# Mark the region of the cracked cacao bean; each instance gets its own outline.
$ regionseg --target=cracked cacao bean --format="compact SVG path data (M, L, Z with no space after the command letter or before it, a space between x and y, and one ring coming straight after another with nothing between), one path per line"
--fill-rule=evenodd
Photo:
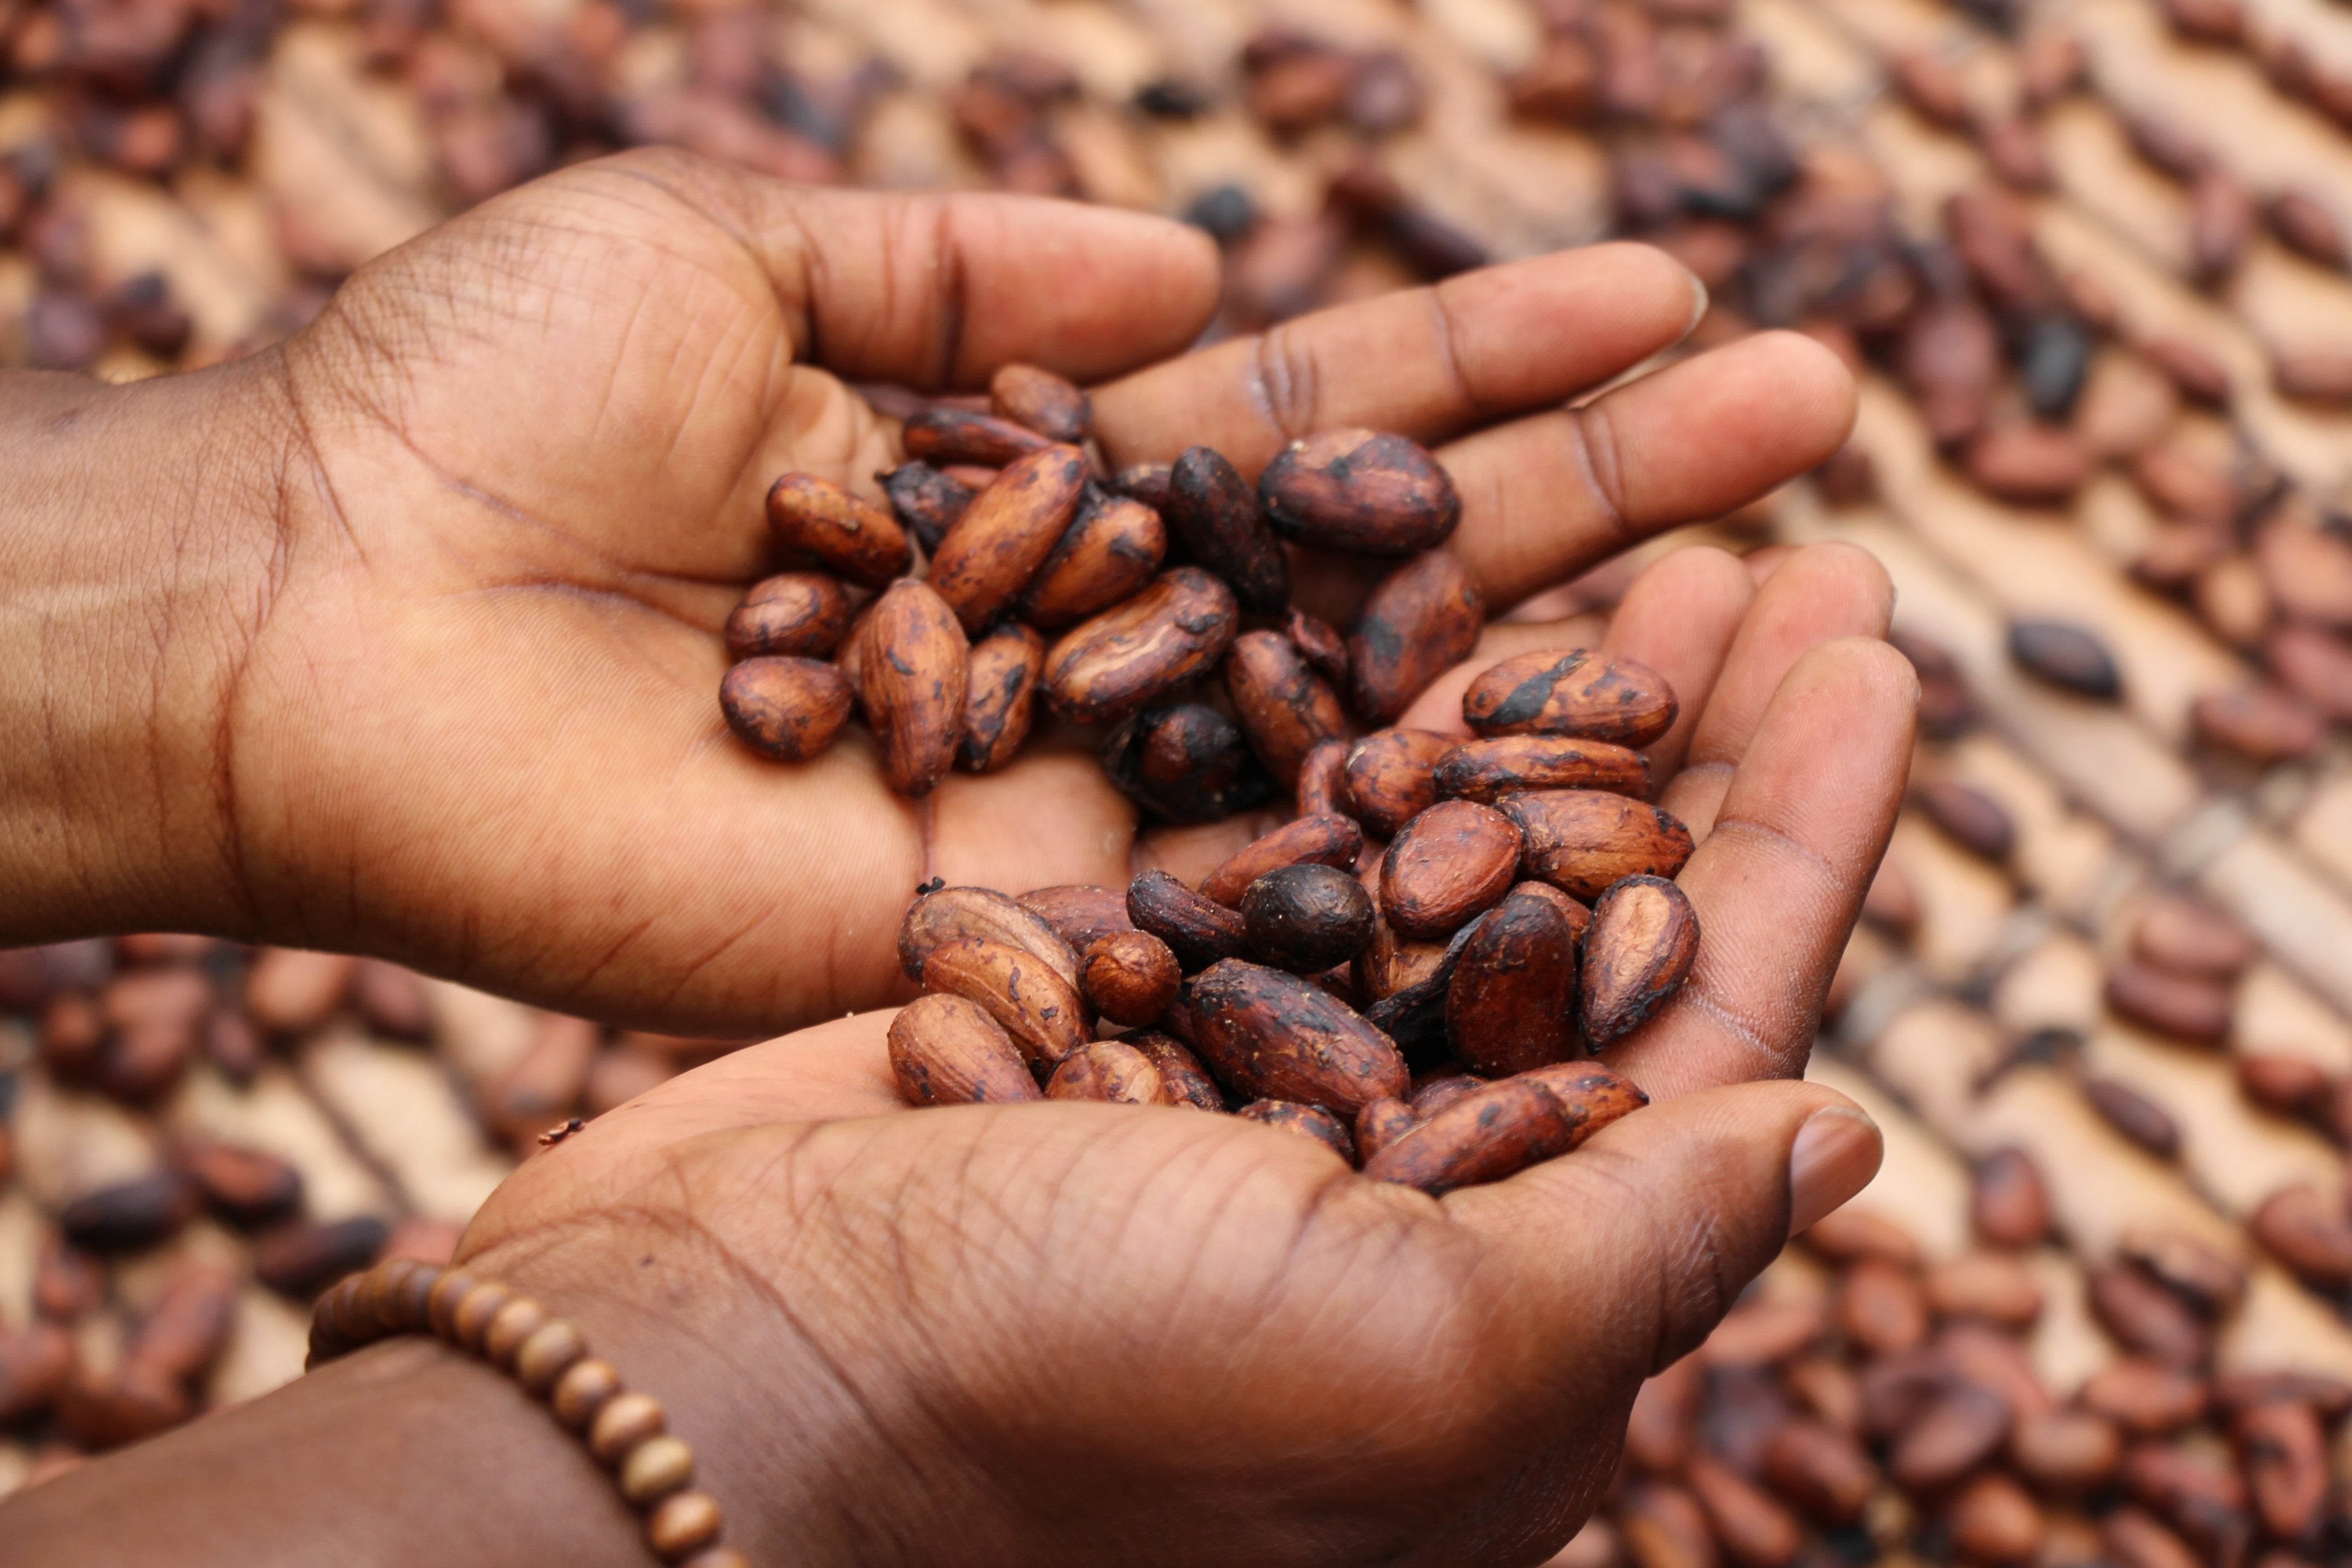
M1176 824L1222 821L1272 798L1276 788L1235 724L1214 710L1196 702L1150 708L1121 723L1107 737L1100 756L1109 780L1148 814Z
M1410 1080L1404 1062L1389 1038L1351 1009L1314 984L1283 972L1237 960L1224 960L1196 977L1189 987L1202 1059L1220 1081L1244 1095L1318 1105L1351 1119L1370 1100L1402 1097Z
M1307 755L1318 745L1344 736L1347 723L1337 692L1308 667L1297 646L1280 633L1255 630L1236 637L1225 658L1224 679L1238 721L1255 752L1285 790L1294 787Z
M926 552L935 552L977 492L950 475L919 459L877 475L896 516Z
M1094 885L1061 885L1040 889L1020 895L1015 902L1039 919L1076 953L1082 953L1106 935L1136 929L1128 914L1125 889Z
M794 657L758 657L731 665L721 683L721 712L730 731L748 747L764 756L782 762L802 762L827 748L849 717L853 700L849 683L835 666L817 659Z
M1247 950L1244 924L1239 912L1190 889L1171 873L1155 869L1139 874L1130 883L1127 896L1127 910L1136 928L1156 936L1172 950L1185 973L1199 972L1222 960L1238 958Z
M1024 903L988 888L941 888L919 897L908 909L898 936L898 952L903 973L910 979L920 980L925 962L942 942L967 938L994 942L1030 952L1044 962L1073 989L1079 984L1081 966L1077 950L1062 937L1055 924Z
M1033 721L1037 679L1043 668L1045 644L1036 630L1016 622L1000 625L972 645L968 661L967 689L962 731L958 743L958 761L973 773L990 773L1011 762L1028 735Z
M970 644L951 608L924 583L908 580L896 583L876 601L864 630L859 679L866 715L881 742L885 780L900 796L918 797L929 794L955 761L966 704Z
M1107 1041L1089 1044L1062 1061L1048 1082L1044 1095L1049 1100L1088 1100L1140 1105L1164 1103L1161 1074L1150 1058L1125 1042Z
M1698 921L1687 898L1675 883L1657 876L1629 877L1606 889L1593 907L1591 923L1583 946L1580 1022L1589 1049L1599 1051L1635 1030L1677 993L1690 973L1699 942Z
M1650 793L1651 776L1647 759L1638 752L1609 742L1545 735L1516 735L1465 742L1441 757L1432 774L1436 794L1442 798L1464 798L1491 805L1506 795L1536 790L1576 788L1598 790L1642 798Z
M1505 797L1499 808L1522 831L1526 873L1585 901L1596 900L1612 885L1631 876L1647 875L1671 879L1689 858L1694 844L1688 829L1670 814L1645 803L1602 792L1572 790L1527 793Z
M1212 871L1201 883L1200 893L1219 903L1238 909L1246 891L1264 876L1284 867L1307 863L1345 869L1353 868L1361 851L1363 837L1354 823L1344 816L1302 816L1250 843Z
M1165 1014L1181 984L1181 973L1173 952L1163 942L1145 931L1129 930L1105 934L1085 952L1081 992L1101 1016L1122 1026L1138 1026L1154 1024Z
M1075 722L1099 722L1128 717L1165 692L1213 667L1233 643L1239 614L1234 594L1220 579L1199 568L1187 566L1167 572L1130 600L1069 630L1047 655L1046 700L1058 716Z
M1356 742L1347 756L1345 773L1347 793L1358 816L1375 838L1393 838L1412 818L1437 801L1434 771L1437 763L1458 744L1456 737L1423 730L1395 728L1374 731Z
M1279 533L1316 548L1379 556L1410 555L1444 543L1459 521L1462 504L1449 476L1428 450L1405 437L1363 429L1337 429L1291 442L1263 471L1258 492L1266 516Z
M1103 612L1134 595L1155 577L1166 554L1167 533L1160 515L1138 501L1089 486L1076 515L1020 598L1018 607L1024 618L1046 630L1060 629Z
M1441 802L1413 817L1391 843L1381 865L1381 904L1382 917L1402 936L1430 938L1443 936L1501 900L1516 879L1521 854L1521 834L1512 819L1492 807L1464 800Z
M985 1007L963 996L937 993L922 995L900 1009L887 1030L887 1055L899 1089L908 1103L919 1106L1031 1101L1044 1098L1019 1049Z
M1236 1116L1305 1137L1331 1151L1352 1165L1356 1152L1347 1124L1321 1107L1271 1098L1257 1100L1239 1109Z
M1528 894L1512 892L1478 921L1455 963L1445 1003L1446 1031L1455 1058L1477 1073L1502 1077L1565 1060L1576 1055L1576 938L1566 916L1549 900Z
M1073 522L1090 472L1085 455L1076 447L1052 445L1006 466L996 480L976 495L935 552L925 580L954 611L968 635L978 632L996 618L1035 577Z
M1486 617L1483 598L1463 563L1444 551L1433 551L1404 562L1375 585L1361 605L1347 643L1350 700L1357 712L1373 723L1391 724L1439 675L1474 652Z
M1568 736L1637 748L1654 742L1672 724L1678 710L1675 695L1664 677L1634 660L1607 657L1587 649L1532 652L1504 660L1481 674L1465 691L1462 709L1468 726L1480 736L1521 735Z
M1001 468L1055 443L1042 434L999 416L951 408L930 408L914 415L903 426L901 442L908 457L943 468L961 463Z
M1087 1044L1084 1005L1076 990L1047 963L1024 949L987 939L958 938L939 943L923 961L922 983L927 990L961 996L980 1005L1008 1034L1025 1059L1055 1066Z
M1056 442L1075 444L1083 440L1090 428L1092 413L1090 400L1082 389L1060 376L1033 365L1013 363L1001 366L992 375L990 387L992 412L1000 418L1013 422Z
M1325 816L1353 817L1353 803L1347 787L1346 766L1349 745L1346 741L1335 739L1318 743L1302 761L1295 793L1296 805L1302 816Z
M1598 1063L1569 1063L1533 1070L1487 1085L1433 1111L1364 1164L1367 1177L1411 1185L1434 1197L1463 1186L1501 1180L1528 1166L1572 1151L1605 1126L1648 1102L1648 1097L1622 1075Z
M1290 589L1287 556L1260 509L1257 494L1222 455L1204 446L1184 451L1171 468L1164 519L1195 560L1228 584L1242 608L1255 616L1277 616L1286 608Z
M847 595L838 580L824 573L785 573L755 583L724 626L724 638L730 658L738 661L761 656L792 656L825 658L839 646L849 626L853 613Z
M1143 1031L1124 1037L1124 1042L1145 1054L1160 1071L1165 1103L1218 1113L1227 1110L1223 1095L1192 1050L1169 1035L1156 1031Z
M909 569L913 556L906 532L891 514L835 482L807 473L788 473L777 480L765 498L768 521L781 545L799 558L812 557L840 575L865 587L881 589Z
M1371 900L1352 874L1326 864L1298 863L1280 867L1252 880L1239 903L1250 952L1261 961L1295 973L1314 975L1351 960L1369 942L1372 921Z
M1374 1001L1365 1016L1393 1040L1412 1066L1426 1067L1448 1049L1445 1005L1459 959L1478 927L1475 921L1454 933L1445 943L1400 942L1391 973L1408 975L1403 984Z

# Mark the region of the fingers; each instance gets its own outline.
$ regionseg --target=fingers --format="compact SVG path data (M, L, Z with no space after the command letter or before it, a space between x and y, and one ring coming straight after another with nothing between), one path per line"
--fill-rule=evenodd
M1754 579L1743 559L1711 547L1692 547L1663 557L1634 580L1611 622L1601 647L1609 655L1633 658L1664 676L1678 700L1677 714L1667 732L1647 749L1654 779L1672 779L1682 765L1692 738L1755 595Z
M1752 605L1723 659L1720 677L1711 682L1689 738L1687 756L1660 801L1703 839L1764 713L1793 665L1809 650L1844 637L1884 637L1888 628L1895 596L1890 578L1875 558L1852 544L1828 543L1799 551L1772 570L1753 595ZM1692 716L1687 710L1677 718L1677 729Z
M1817 647L1799 659L1763 713L1708 836L1676 879L1696 911L1702 939L1691 975L1675 1001L1607 1059L1662 1100L1715 1085L1800 1073L1818 1024L1820 1005L1894 824L1911 756L1918 682L1906 659L1883 641L1855 637ZM1799 568L1793 562L1775 575L1775 584Z
M1832 353L1800 334L1770 331L1696 356L1612 391L1581 409L1550 413L1491 428L1444 447L1438 453L1464 498L1464 518L1451 546L1470 567L1493 605L1506 605L1666 527L1725 512L1821 462L1843 443L1853 421L1855 394L1852 376Z
M1564 1401L1598 1401L1664 1366L1698 1344L1801 1220L1807 1224L1860 1190L1876 1171L1881 1146L1877 1129L1842 1096L1818 1085L1799 1082L1730 1086L1653 1105L1610 1126L1575 1154L1534 1167L1500 1184L1459 1191L1443 1200L1451 1217L1482 1236L1510 1274L1513 1294L1554 1321L1538 1337L1574 1353L1528 1359L1527 1375L1553 1380L1551 1394Z
M780 300L795 314L794 354L851 379L891 382L924 390L974 386L1008 360L1029 361L1086 383L1177 353L1198 335L1215 308L1220 265L1213 244L1198 230L1172 220L1106 207L992 193L906 194L805 188L672 153L658 153L638 165L736 229L760 259Z
M1704 298L1689 272L1657 249L1629 243L1590 247L1474 271L1442 283L1321 311L1137 374L1096 392L1097 432L1115 462L1167 461L1195 443L1214 447L1253 477L1287 441L1319 429L1357 425L1400 432L1431 445L1487 420L1564 402L1679 341L1692 326Z

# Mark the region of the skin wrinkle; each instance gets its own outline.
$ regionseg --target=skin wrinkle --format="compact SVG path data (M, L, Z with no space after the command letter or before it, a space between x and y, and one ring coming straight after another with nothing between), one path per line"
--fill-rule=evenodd
M1436 348L1436 359L1455 399L1456 415L1450 424L1481 421L1487 417L1487 410L1475 393L1474 383L1459 358L1457 331L1444 289L1441 286L1422 289L1427 299Z
M1314 427L1319 401L1318 377L1311 350L1294 351L1294 339L1299 336L1285 322L1258 334L1249 359L1249 379L1244 395L1276 435L1277 447L1285 446Z
M954 386L963 358L969 306L968 283L962 248L957 242L954 204L944 201L936 203L929 252L937 270L939 350L940 361L935 385ZM910 202L908 209L910 216L915 205Z

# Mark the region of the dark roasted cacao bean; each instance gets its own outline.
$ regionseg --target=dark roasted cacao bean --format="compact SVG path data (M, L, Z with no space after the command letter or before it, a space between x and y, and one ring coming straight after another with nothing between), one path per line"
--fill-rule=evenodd
M1351 1118L1370 1100L1402 1097L1409 1082L1405 1064L1388 1037L1344 1005L1307 982L1274 969L1228 959L1213 966L1193 981L1189 989L1200 1036L1198 1052L1220 1082L1241 1093L1261 1099L1283 1099L1320 1106Z
M1270 872L1286 866L1308 863L1344 869L1354 868L1362 849L1362 836L1353 822L1343 816L1302 816L1250 843L1212 871L1199 887L1202 896L1236 909L1251 886Z
M136 1250L165 1238L195 1215L199 1197L192 1184L175 1171L162 1170L82 1194L67 1203L57 1217L61 1231L74 1245L93 1252Z
M1913 797L1934 825L1964 848L1990 861L2005 861L2015 844L2015 826L2007 809L1988 794L1970 785L1948 779L1923 781L1913 785Z
M1220 579L1197 567L1181 567L1165 574L1130 600L1071 629L1049 651L1045 680L1048 703L1058 716L1077 722L1107 721L1138 711L1163 693L1213 667L1232 644L1239 615L1234 594Z
M913 461L876 476L898 520L927 552L934 551L970 503L976 491L926 462Z
M2129 1085L2113 1078L2092 1078L2082 1084L2083 1095L2109 1124L2125 1136L2160 1159L2176 1159L2181 1143L2179 1124L2171 1115Z
M1782 1424L1775 1432L1764 1453L1762 1475L1775 1489L1810 1514L1828 1524L1849 1524L1860 1518L1866 1503L1881 1484L1879 1471L1862 1447L1849 1435L1816 1421L1800 1419Z
M999 367L990 381L992 413L1035 432L1052 441L1075 444L1083 440L1091 427L1091 402L1082 389L1058 375L1033 365L1013 363Z
M1511 892L1476 923L1458 957L1446 992L1446 1030L1455 1058L1476 1072L1500 1077L1566 1060L1575 1055L1576 934L1560 909L1540 896Z
M1130 466L1118 471L1112 480L1112 488L1121 494L1144 505L1164 517L1169 504L1173 466L1162 463L1146 463Z
M1999 1396L1969 1383L1954 1384L1931 1402L1896 1437L1889 1456L1887 1470L1895 1480L1907 1489L1930 1491L1945 1487L1976 1468L1999 1448L2012 1424L2011 1409Z
M1373 916L1371 900L1354 875L1331 866L1308 862L1281 866L1252 880L1239 901L1250 952L1259 960L1295 973L1313 974L1351 960L1370 941Z
M1014 901L1044 921L1075 953L1082 953L1107 934L1136 929L1127 912L1126 889L1091 885L1063 885L1033 889Z
M1181 985L1181 973L1173 952L1161 940L1139 930L1108 933L1085 952L1082 993L1103 1016L1118 1024L1135 1027L1156 1023L1165 1013Z
M1089 487L1077 512L1022 595L1018 606L1024 618L1046 630L1062 628L1113 607L1140 591L1157 574L1166 554L1166 529L1158 513L1134 500Z
M1633 660L1579 650L1531 652L1501 661L1480 675L1465 691L1462 706L1465 721L1479 736L1555 735L1605 742L1633 748L1648 745L1666 731L1679 710L1675 694L1664 677Z
M1494 808L1465 801L1445 801L1428 808L1411 820L1390 845L1381 866L1381 903L1382 916L1402 936L1441 937L1501 900L1516 879L1520 860L1520 833L1511 818Z
M2021 1149L2003 1147L1978 1161L1972 1173L1970 1218L1978 1235L1992 1245L2023 1249L2042 1245L2050 1233L2052 1209L2047 1186L2032 1157Z
M254 1239L252 1257L256 1277L271 1289L297 1298L312 1295L341 1278L370 1267L381 1254L390 1233L390 1226L379 1216L363 1215L331 1223L290 1223L264 1233Z
M1288 563L1280 543L1260 509L1257 496L1229 461L1211 448L1194 446L1181 456L1171 469L1165 521L1197 562L1230 585L1242 608L1254 615L1276 616L1286 608L1289 594Z
M725 625L724 637L730 658L740 660L763 656L796 656L821 659L832 654L847 630L853 614L847 595L838 580L823 573L803 572L779 574L756 583Z
M1034 629L1018 623L1007 623L995 627L971 646L968 665L967 691L962 731L958 745L958 761L970 771L987 773L1011 763L1031 729L1037 682L1045 658L1045 641Z
M1519 735L1472 741L1457 746L1441 758L1433 774L1439 796L1465 798L1492 804L1507 794L1536 790L1571 788L1596 789L1641 798L1648 795L1651 781L1648 762L1640 752L1604 742L1537 735Z
M2022 619L2011 622L2008 634L2009 655L2023 668L2045 681L2087 696L2111 700L2121 694L2121 677L2112 657L2097 637L2082 626L2057 621Z
M1294 787L1306 757L1316 745L1343 737L1347 723L1336 691L1308 667L1297 647L1278 632L1253 631L1235 638L1224 664L1225 682L1238 721L1257 754L1285 790Z
M2200 1367L2210 1356L2211 1346L2210 1331L2180 1300L2144 1271L2131 1265L2116 1264L2092 1269L2088 1277L2088 1297L2094 1314L2123 1345L2182 1369Z
M1341 428L1291 442L1263 471L1258 489L1265 511L1276 531L1316 548L1371 555L1408 555L1440 546L1451 536L1460 518L1461 502L1448 475L1426 448L1402 436Z
M902 445L909 457L940 467L957 464L973 464L1000 468L1055 443L1045 436L1003 417L959 409L931 407L907 420L902 431Z
M1483 598L1465 567L1449 552L1433 551L1402 563L1375 585L1360 607L1347 643L1350 701L1358 713L1373 723L1391 724L1439 675L1474 652L1486 616Z
M1238 727L1216 710L1198 702L1148 708L1119 724L1106 739L1100 757L1109 780L1149 815L1175 823L1217 822L1265 802L1275 795L1276 784L1259 764Z
M1223 960L1238 958L1247 951L1244 922L1239 912L1192 890L1168 872L1154 869L1140 873L1129 884L1127 910L1136 928L1158 937L1172 950L1184 972L1192 974Z
M1584 900L1594 900L1618 881L1639 875L1672 879L1690 856L1694 843L1687 827L1664 810L1619 795L1601 792L1574 790L1526 793L1505 797L1499 808L1523 832L1525 872Z
M1053 445L1014 461L972 500L935 552L925 580L954 611L967 634L977 633L996 618L1037 575L1070 526L1085 491L1089 470L1086 456L1076 447Z
M303 1186L300 1171L289 1162L266 1151L237 1144L208 1141L191 1143L180 1150L176 1161L213 1207L237 1225L252 1226L282 1216L299 1205Z
M1359 1112L1353 1129L1355 1148L1359 1163L1368 1162L1413 1125L1416 1119L1410 1106L1403 1100L1383 1098L1368 1101Z
M1357 816L1375 838L1393 838L1413 816L1433 805L1437 797L1434 778L1435 764L1454 749L1457 738L1434 731L1408 729L1380 730L1356 742L1347 756L1345 771L1348 795Z
M1331 1151L1351 1165L1355 1161L1355 1147L1347 1124L1323 1107L1269 1098L1258 1100L1242 1107L1236 1113L1240 1118L1258 1122L1305 1137Z
M803 762L828 747L848 718L853 698L848 681L834 665L814 658L796 657L754 657L733 665L723 679L720 694L722 713L730 731L746 745L766 757L782 762Z
M1393 1039L1411 1065L1426 1066L1449 1049L1445 1012L1452 979L1463 952L1477 928L1475 921L1455 932L1445 943L1402 942L1388 965L1395 987L1374 1001L1366 1013L1370 1021ZM1384 927L1384 922L1375 921L1375 937Z
M860 637L866 647L861 661L860 689L866 715L881 742L884 777L895 793L914 798L929 795L952 765L961 736L968 689L970 645L952 610L927 584L901 580L877 598Z
M797 557L814 560L851 581L869 588L881 589L908 570L913 558L907 535L890 513L858 497L842 486L811 474L790 472L777 480L766 498L770 527L784 548Z
M1286 618L1282 632L1296 646L1309 667L1338 689L1345 689L1348 683L1348 656L1344 638L1328 623L1294 606Z

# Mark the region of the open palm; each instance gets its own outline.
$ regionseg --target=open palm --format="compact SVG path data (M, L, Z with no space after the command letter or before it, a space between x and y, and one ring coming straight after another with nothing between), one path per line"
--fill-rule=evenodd
M1852 395L1834 362L1805 341L1772 334L1698 357L1569 411L1565 405L1682 336L1696 301L1688 276L1657 252L1615 245L1524 262L1328 312L1176 359L1213 309L1217 263L1204 238L1157 219L1016 197L866 195L799 190L680 154L641 152L567 171L498 199L366 267L275 360L289 428L270 568L224 714L228 870L251 934L374 951L551 1005L689 1032L757 1034L884 1003L898 994L891 931L914 884L931 876L1013 889L1128 877L1136 824L1078 736L1045 736L1002 774L953 777L924 803L891 796L862 735L795 769L762 762L731 742L718 713L721 622L770 555L759 500L776 474L801 468L858 484L897 460L896 434L855 384L968 390L1015 358L1096 384L1097 431L1114 462L1164 458L1196 442L1219 447L1252 475L1294 434L1339 424L1400 429L1436 447L1465 498L1457 549L1496 605L1509 605L1667 525L1720 511L1818 460L1843 437ZM1809 647L1884 629L1884 577L1850 552L1800 556L1761 586L1727 556L1691 551L1654 570L1615 621L1611 641L1675 679L1688 714L1654 759L1706 763L1676 788L1720 796L1783 679ZM1795 800L1842 788L1892 798L1903 726L1866 652L1822 671L1831 710L1774 785ZM1875 826L1818 824L1840 881L1865 874ZM1816 951L1843 938L1843 888L1788 941ZM1718 870L1726 891L1773 852L1759 838ZM1343 602L1339 570L1308 570L1302 594ZM1496 658L1538 633L1497 627ZM1667 800L1706 826L1711 803Z

